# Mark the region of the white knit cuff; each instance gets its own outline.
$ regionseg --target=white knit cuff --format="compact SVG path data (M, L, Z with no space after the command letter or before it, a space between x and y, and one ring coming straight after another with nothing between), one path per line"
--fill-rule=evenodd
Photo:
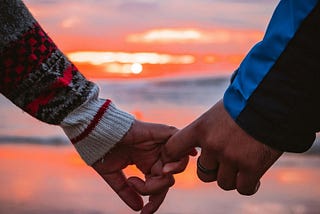
M131 127L134 120L133 116L117 108L110 100L95 99L85 103L67 116L60 125L73 144L84 161L89 165L91 165L104 156L115 144L121 140Z

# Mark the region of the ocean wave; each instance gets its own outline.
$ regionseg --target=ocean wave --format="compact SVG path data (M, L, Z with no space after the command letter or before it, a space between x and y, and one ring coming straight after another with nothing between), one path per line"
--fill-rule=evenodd
M165 79L161 79L146 81L148 80L131 82L117 82L99 81L99 85L101 89L101 96L109 98L124 106L131 106L132 104L147 105L162 103L166 103L169 105L179 105L204 106L205 109L212 105L222 97L224 92L229 84L229 78L225 77L198 77L196 78L187 78Z
M70 143L68 139L61 137L38 137L18 136L0 136L0 144L29 144L44 145L63 146L70 145ZM318 135L315 141L312 146L307 152L303 153L305 155L320 155L320 136Z
M38 137L20 136L0 136L0 144L29 144L48 145L52 145L59 146L68 145L70 144L68 140L64 138L60 137Z
M175 87L173 88L181 87L185 87L189 86L196 87L203 87L210 86L210 87L214 86L218 87L222 85L226 85L224 84L229 81L229 77L201 77L197 78L182 78L178 79L160 80L152 82L151 83L156 86L161 87Z

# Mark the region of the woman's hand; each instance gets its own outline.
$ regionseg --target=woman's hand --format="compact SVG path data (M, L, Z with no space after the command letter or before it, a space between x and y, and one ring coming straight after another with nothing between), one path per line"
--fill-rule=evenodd
M159 207L163 201L169 189L174 183L174 177L170 174L162 175L163 165L160 159L161 153L163 146L172 135L178 131L176 128L170 126L159 124L147 123L136 120L126 135L110 152L105 155L104 159L95 163L93 167L128 206L137 211L142 210L142 213L154 213ZM123 169L132 164L135 164L145 176L145 181L137 177L126 178ZM175 164L175 173L183 171L188 163L188 155ZM149 195L149 202L144 206L141 195Z

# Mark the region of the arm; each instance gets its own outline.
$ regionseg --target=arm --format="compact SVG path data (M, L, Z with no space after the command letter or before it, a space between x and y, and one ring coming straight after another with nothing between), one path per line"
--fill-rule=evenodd
M1 37L0 46L0 92L14 103L32 116L44 122L55 125L61 126L76 148L81 156L88 165L92 164L103 157L127 132L132 125L134 118L133 116L120 110L109 100L100 99L98 86L85 79L77 69L58 48L32 16L22 2L18 0L6 1L2 0L0 6L1 11L0 18L0 33Z
M263 143L279 150L291 152L304 152L312 145L316 133L319 129L319 99L317 99L319 92L318 86L320 78L319 66L320 31L317 27L320 23L320 2L315 0L307 1L294 1L282 0L278 6L273 16L263 40L251 50L238 69L231 84L225 93L223 101L226 109L236 123L249 134Z
M87 80L57 47L29 12L21 0L0 0L0 92L20 108L41 121L62 127L64 131L77 150L84 161L95 169L119 196L125 202L133 209L149 213L155 212L162 202L169 188L174 183L173 175L154 177L151 169L158 160L160 155L160 149L166 141L177 129L164 125L144 123L135 120L133 116L117 108L111 101L99 98L99 90L97 85ZM127 165L135 164L147 176L145 181L134 178L126 178L122 171ZM141 194L150 195L149 202L144 208ZM182 164L186 165L187 157ZM99 162L102 158L105 162Z
M318 98L320 77L319 67L320 47L320 28L315 27L320 25L320 2L315 0L306 1L302 0L282 0L276 10L263 40L254 47L246 57L234 75L231 83L225 94L223 99L192 123L172 137L166 145L163 154L164 161L176 160L185 155L190 148L200 146L202 150L198 161L202 165L197 169L198 177L205 182L217 181L219 186L225 190L237 189L239 193L246 195L252 195L258 190L261 178L264 174L284 152L302 152L308 149L312 144L316 133L320 129L319 122L320 117L319 110L320 102ZM164 169L165 173L171 172L169 163ZM210 173L205 169L211 169Z

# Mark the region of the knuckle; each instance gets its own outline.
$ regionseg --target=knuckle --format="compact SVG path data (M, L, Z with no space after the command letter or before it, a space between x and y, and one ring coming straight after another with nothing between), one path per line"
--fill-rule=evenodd
M255 194L255 191L251 189L253 188L239 188L238 186L237 190L239 194L247 196L250 196Z
M228 181L219 179L218 180L217 182L219 187L224 190L228 191L236 189L235 188L235 184L234 186L233 182Z
M249 182L243 182L239 184L238 182L237 185L237 191L242 195L250 196L255 194L257 191L260 185L260 182L251 181Z
M174 133L178 131L178 129L174 126L168 126L168 129Z
M226 163L230 164L232 166L236 166L238 162L239 159L235 153L234 155L234 150L233 148L231 152L230 149L226 149L226 151L225 149L221 155Z
M212 138L214 137L207 136L205 140L202 143L201 141L202 148L212 155L217 156L215 157L220 157L225 156L225 143L219 140Z
M214 145L213 144L213 143L207 140L203 142L201 142L201 153L203 153L207 155L213 156L217 156L222 153L218 152L220 151L220 148L218 148Z
M213 182L216 181L216 176L214 175L205 175L198 171L197 173L198 177L202 182L207 183Z

